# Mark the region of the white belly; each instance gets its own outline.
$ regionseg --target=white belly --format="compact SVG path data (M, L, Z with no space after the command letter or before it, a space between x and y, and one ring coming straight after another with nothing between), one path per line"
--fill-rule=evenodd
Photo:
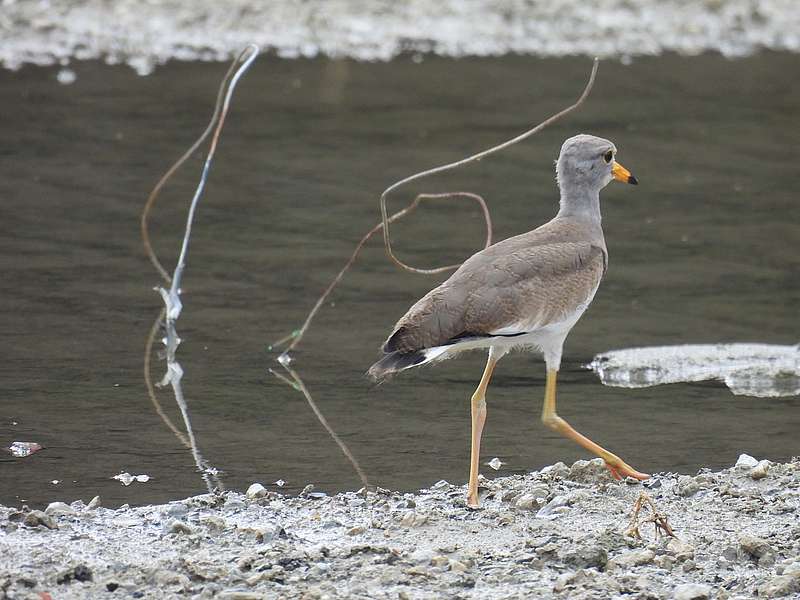
M490 337L467 340L450 345L430 348L425 352L426 362L449 358L462 351L479 348L490 348L493 356L498 358L515 348L534 349L542 352L548 369L557 370L560 366L563 344L570 331L591 303L597 290L596 286L589 297L577 307L575 311L561 320L543 325L539 325L536 318L523 322L515 323L491 332L498 337Z

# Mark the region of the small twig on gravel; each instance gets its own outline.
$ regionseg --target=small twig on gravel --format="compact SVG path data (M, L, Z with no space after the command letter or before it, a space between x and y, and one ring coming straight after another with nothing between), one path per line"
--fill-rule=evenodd
M641 524L653 523L654 527L654 535L656 539L662 534L673 538L677 537L669 524L665 514L658 512L653 501L645 492L641 492L634 504L633 510L629 526L625 533L626 536L641 540L642 536L639 528ZM639 518L643 508L648 508L651 514L640 523Z

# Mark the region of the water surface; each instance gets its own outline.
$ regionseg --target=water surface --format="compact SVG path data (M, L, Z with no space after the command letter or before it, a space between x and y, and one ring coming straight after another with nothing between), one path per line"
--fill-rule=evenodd
M592 306L567 339L558 409L574 426L644 471L689 471L732 464L741 451L779 461L799 453L800 398L759 399L734 396L721 383L677 384L644 389L605 388L584 366L596 353L623 347L726 342L797 343L800 269L797 181L800 80L791 76L800 66L796 55L767 53L734 62L715 55L640 59L628 66L606 62L586 108L519 146L465 170L426 182L425 191L465 189L483 194L491 205L498 239L530 229L552 217L557 206L552 163L564 138L587 131L616 141L620 161L640 178L638 187L611 184L602 197L610 267ZM179 358L186 373L184 385L200 447L231 488L284 479L290 491L310 483L330 492L361 484L297 392L270 376L268 344L295 328L377 215L377 196L391 182L412 172L459 158L514 135L577 97L589 70L589 60L513 58L396 60L386 65L320 60L259 59L239 88L196 224L185 275ZM0 73L2 178L0 333L0 446L16 440L40 442L47 449L23 460L0 455L0 502L37 504L101 495L106 505L162 501L204 491L191 457L154 413L142 382L144 340L161 301L151 288L160 283L140 247L137 215L156 178L206 125L223 64L170 64L143 79L127 68L81 62L71 87L56 83L56 69L32 68ZM295 364L329 420L379 486L411 490L443 478L463 483L468 472L469 398L485 359L480 352L407 374L376 388L363 377L395 320L439 279L399 272L388 263L376 239L322 311L297 352ZM498 455L505 463L501 475L586 456L539 423L545 370L539 358L518 353L501 361L489 392L483 463ZM424 267L458 260L482 244L481 212L467 202L463 207L433 203L393 230L399 256ZM164 262L177 255L186 210L202 163L198 157L171 182L154 211L152 235ZM110 478L121 471L150 474L152 480L126 488ZM396 207L410 199L410 189L394 198ZM168 393L161 402L178 418Z

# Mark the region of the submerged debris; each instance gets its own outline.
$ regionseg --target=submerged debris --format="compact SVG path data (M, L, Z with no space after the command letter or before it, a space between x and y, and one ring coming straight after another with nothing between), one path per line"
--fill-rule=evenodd
M716 344L712 345L684 345L635 348L612 351L597 355L588 366L597 373L605 385L620 387L638 388L670 383L722 380L734 394L761 397L774 397L800 395L800 345L788 346L761 344Z
M134 481L144 483L148 482L150 480L150 476L146 474L134 475L129 474L131 473L124 472L119 474L112 477L114 479L118 480L125 486L131 485Z
M12 456L20 458L29 456L39 451L43 448L40 444L34 442L14 441L6 450L13 455Z

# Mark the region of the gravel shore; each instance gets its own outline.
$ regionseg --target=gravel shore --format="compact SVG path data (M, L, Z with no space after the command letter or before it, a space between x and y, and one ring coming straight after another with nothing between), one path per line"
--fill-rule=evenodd
M718 472L702 471L696 476L658 474L646 483L611 481L600 460L580 461L569 467L561 463L527 475L485 480L481 510L468 510L464 504L465 488L442 481L416 494L379 490L366 496L353 492L330 496L308 490L299 497L284 497L255 484L245 494L203 495L164 505L105 509L97 502L52 503L45 512L0 507L0 598L42 599L131 597L138 598L192 597L237 600L264 598L650 598L700 599L800 597L800 458L780 465L742 455L735 466Z
M555 57L577 55L612 57L650 56L670 52L691 56L711 51L732 57L749 55L763 49L800 52L800 14L793 0L603 0L589 5L578 0L551 0L547 3L500 0L418 2L366 2L354 0L286 0L266 3L249 0L196 0L190 3L177 0L68 0L27 1L3 0L0 4L0 66L15 69L25 64L66 66L72 60L101 59L111 64L127 63L143 76L169 60L229 60L252 42L283 58L326 56L362 60L388 60L403 53L415 52L454 57L517 54ZM74 74L65 68L59 80L66 85L74 81Z

